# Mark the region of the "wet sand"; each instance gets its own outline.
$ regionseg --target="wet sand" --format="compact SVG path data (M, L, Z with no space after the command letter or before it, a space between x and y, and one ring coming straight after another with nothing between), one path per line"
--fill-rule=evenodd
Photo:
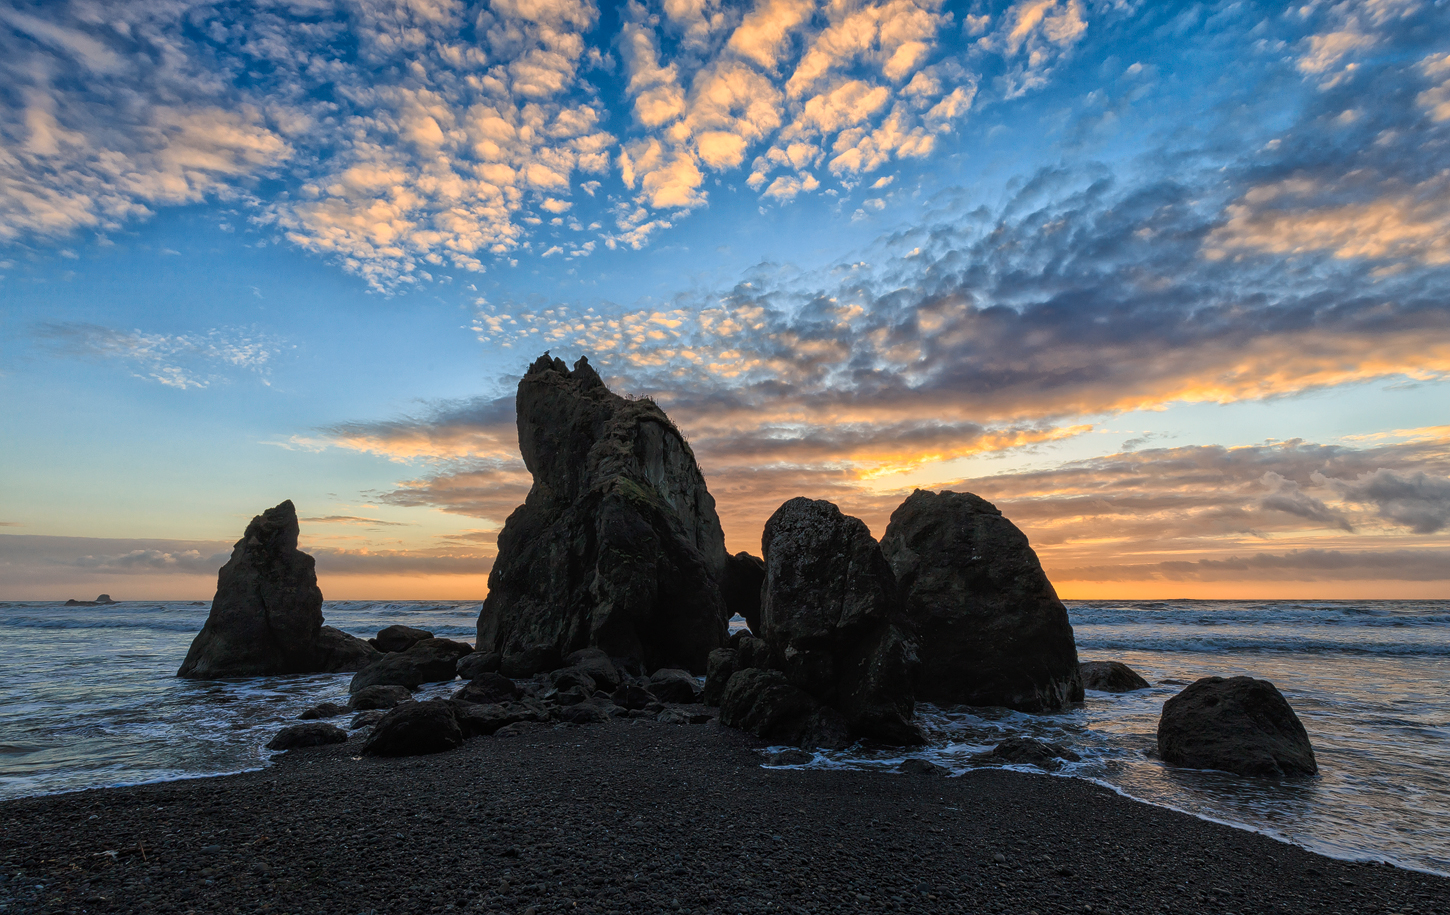
M1438 915L1450 911L1450 879L1374 864L1338 862L1261 836L1121 798L1086 781L986 770L958 778L883 773L762 769L759 741L719 726L620 720L582 727L540 725L513 737L475 738L457 752L407 759L359 758L360 742L290 752L262 772L4 802L0 811L0 911L11 913L87 912L230 913L625 913L1165 913L1372 912Z

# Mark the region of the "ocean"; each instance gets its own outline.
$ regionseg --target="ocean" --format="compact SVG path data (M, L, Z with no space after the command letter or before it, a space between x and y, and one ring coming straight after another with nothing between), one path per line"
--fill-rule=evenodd
M961 773L968 757L1016 734L1062 742L1084 757L1056 774L1092 780L1133 798L1258 832L1337 858L1385 861L1445 875L1450 871L1450 601L1067 601L1081 659L1125 661L1154 686L1122 696L1091 692L1082 706L1060 714L1030 715L1006 710L918 707L931 743L911 753ZM67 607L55 602L0 602L0 799L219 774L264 767L272 755L262 747L278 729L317 701L346 701L349 674L209 682L181 680L173 675L209 610L205 602L128 602L102 607ZM1162 703L1199 676L1242 674L1269 679L1284 693L1309 732L1322 773L1314 779L1279 782L1246 779L1224 773L1171 769L1149 756ZM330 601L323 606L328 623L363 637L393 622L424 628L444 637L473 641L478 602ZM812 767L893 768L901 752L857 749L817 753ZM429 686L425 695L447 695L458 683Z

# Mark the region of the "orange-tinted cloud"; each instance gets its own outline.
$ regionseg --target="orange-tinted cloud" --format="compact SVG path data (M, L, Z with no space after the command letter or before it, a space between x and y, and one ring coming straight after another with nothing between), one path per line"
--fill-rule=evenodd
M1332 189L1311 181L1292 179L1254 188L1226 210L1227 221L1208 237L1206 251L1210 257L1223 257L1244 249L1287 256L1327 250L1340 258L1366 258L1400 265L1409 260L1432 266L1450 264L1450 176L1439 175L1412 187L1403 187L1392 181L1371 190L1372 199L1323 205L1318 200L1334 196Z

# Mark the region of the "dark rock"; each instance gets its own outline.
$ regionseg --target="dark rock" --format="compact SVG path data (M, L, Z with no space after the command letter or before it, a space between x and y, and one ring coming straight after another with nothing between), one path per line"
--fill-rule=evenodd
M333 672L356 671L380 658L380 654L365 641L350 635L334 627L324 625L320 629L316 638L314 656L321 670Z
M611 696L613 703L627 710L641 710L653 703L658 702L656 696L644 687L636 684L621 684Z
M863 521L843 514L830 502L796 498L784 503L766 523L762 541L767 575L760 622L772 665L784 671L790 683L843 714L855 734L898 745L922 744L923 736L913 722L912 678L917 665L915 645L901 624L895 605L895 580L891 569Z
M447 700L406 701L390 710L377 722L363 749L364 754L391 757L422 755L454 749L462 744L464 737L453 707Z
M599 708L613 718L627 718L630 711L616 705L606 697L597 694L587 701Z
M667 708L655 715L655 720L663 723L678 724L701 724L712 720L713 716L708 713L694 712L679 708Z
M1073 762L1080 761L1081 757L1071 750L1054 743L1023 737L1011 737L1003 741L993 750L973 755L968 761L975 765L1031 765L1047 770L1054 771L1059 768L1064 760Z
M737 671L729 680L721 700L720 720L723 725L744 730L764 739L789 744L797 744L805 734L807 724L817 710L818 704L810 694L791 684L781 671L752 668Z
M731 633L726 647L733 650L738 650L741 646L741 642L746 639L755 637L751 629L746 628L742 628Z
M1287 701L1271 682L1243 676L1229 678L1211 677L1198 680L1164 704L1157 732L1158 753L1163 762L1176 766L1227 771L1246 776L1283 777L1314 775L1319 769L1305 729Z
M1150 684L1125 664L1114 661L1086 661L1079 664L1079 669L1084 688L1111 693L1120 693L1149 688Z
M510 702L505 703L481 705L469 704L454 706L455 717L466 737L492 735L501 729L520 722L543 722L549 719L547 713L524 703Z
M762 559L743 551L727 558L722 587L728 618L738 615L742 617L751 631L760 632L760 613L765 574L765 565Z
M65 602L65 606L106 606L116 602L110 598L110 595L99 595L93 600L78 600L73 597Z
M574 686L556 691L552 698L559 706L570 706L584 702L590 698L593 692L592 688L586 688Z
M737 660L737 669L756 668L766 669L772 667L770 649L766 642L762 639L747 635L736 642Z
M604 651L596 648L587 648L570 653L564 660L565 666L585 671L593 678L596 689L611 693L622 681L622 674L618 666Z
M347 732L337 726L323 722L310 722L305 724L294 725L284 728L266 745L266 749L280 751L346 742L348 738Z
M500 672L514 679L525 679L558 667L561 659L558 649L554 646L537 645L509 653L491 652L500 654Z
M696 678L688 670L664 668L656 671L649 679L649 690L661 701L675 703L688 704L700 702L702 689Z
M459 701L483 704L489 704L510 701L522 696L522 691L514 681L497 673L480 673L452 697Z
M317 720L335 717L345 714L351 709L346 705L330 702L324 702L306 710L298 716L298 720Z
M792 766L808 764L814 762L814 754L798 749L787 749L770 754L765 763L770 766Z
M472 681L482 674L487 673L496 673L500 670L502 655L497 652L480 652L476 651L459 659L456 665L457 674L463 679Z
M400 652L405 651L415 643L435 637L432 632L401 625L391 625L379 631L375 639L369 641L382 652Z
M348 726L348 730L356 730L375 725L386 713L386 709L369 709L371 710L361 711L354 716Z
M718 706L728 680L737 668L738 652L729 648L713 650L708 658L706 680L702 693L701 701L708 706Z
M607 722L611 717L606 711L588 702L583 702L569 706L561 712L560 719L567 723L576 725L595 724Z
M317 585L314 558L297 549L299 527L294 505L288 500L254 518L218 575L218 585L206 623L193 641L177 676L204 679L359 670L378 657L378 652L362 641L323 624L322 594Z
M412 693L408 687L396 685L378 685L364 688L351 694L349 704L353 710L386 710L411 699Z
M545 355L532 365L518 387L516 410L521 454L535 481L525 503L511 514L498 538L498 548L478 626L478 649L503 653L502 672L516 678L556 668L565 655L591 646L616 659L632 659L648 670L678 666L703 673L708 653L725 642L727 615L720 587L727 557L716 509L689 446L661 409L647 399L629 400L611 393L584 358L570 372L563 362Z
M351 681L349 689L352 694L373 685L395 685L415 688L424 683L452 681L456 676L457 662L473 650L468 644L441 638L429 638L417 642L404 651L387 654L357 673Z
M811 715L806 718L795 741L800 746L805 747L831 749L843 749L855 743L849 723L840 712L827 706L820 706Z
M1073 631L1066 612L1023 533L988 502L971 493L916 491L895 510L880 544L896 575L902 608L917 638L921 663L916 690L917 698L936 703L1007 707L1027 711L1056 710L1083 698Z
M924 759L914 757L903 760L897 767L897 771L910 775L923 775L932 776L949 774L948 769Z
M549 673L549 679L555 688L562 691L573 688L577 688L586 691L586 697L592 694L596 687L594 678L588 671L580 668L563 668Z

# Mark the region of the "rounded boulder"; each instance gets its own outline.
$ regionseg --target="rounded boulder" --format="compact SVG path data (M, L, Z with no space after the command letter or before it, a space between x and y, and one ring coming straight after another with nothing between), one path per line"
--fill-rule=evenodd
M1284 697L1271 682L1244 676L1228 678L1210 677L1196 681L1164 704L1157 732L1159 758L1169 765L1191 768L1223 770L1245 776L1278 778L1318 774L1317 764L1306 730Z
M1084 689L1114 693L1122 693L1148 688L1150 684L1142 677L1125 664L1114 661L1088 661L1079 663L1079 667Z
M347 732L341 728L328 723L312 721L308 723L290 726L283 729L266 745L266 749L280 751L346 742L348 738Z
M463 743L464 735L452 706L446 700L428 700L404 702L391 710L377 722L363 749L364 754L379 756L396 757L430 754L455 749Z

